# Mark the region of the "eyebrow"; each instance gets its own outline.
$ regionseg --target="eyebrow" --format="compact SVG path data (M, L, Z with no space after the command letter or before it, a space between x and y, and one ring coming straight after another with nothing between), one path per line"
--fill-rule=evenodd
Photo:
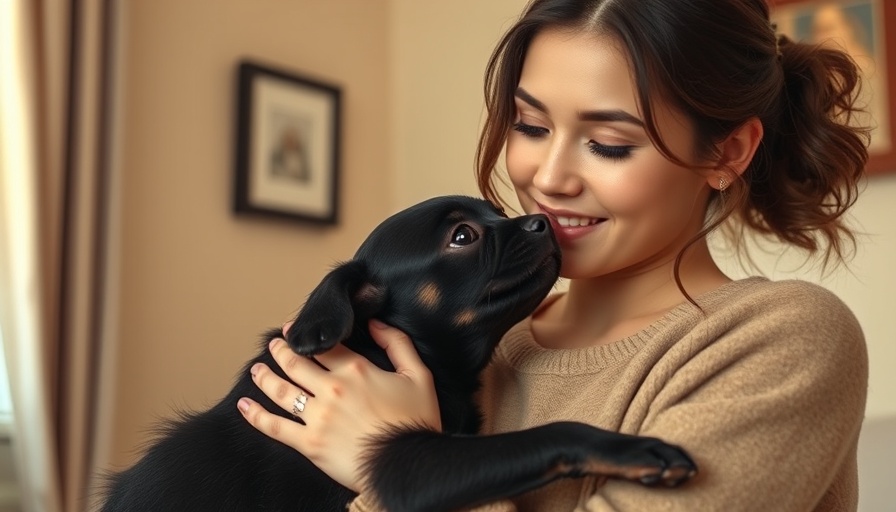
M608 122L626 122L644 128L644 123L638 118L621 109L616 109L612 110L605 110L583 111L578 113L579 119L585 121ZM518 87L515 92L516 97L538 110L546 114L549 113L546 105L534 97L526 91L522 87Z

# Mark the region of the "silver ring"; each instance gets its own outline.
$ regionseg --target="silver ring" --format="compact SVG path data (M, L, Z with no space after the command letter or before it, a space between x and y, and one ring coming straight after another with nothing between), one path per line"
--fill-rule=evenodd
M297 416L305 410L306 403L308 398L306 394L303 392L294 399L293 403L292 412L293 416Z

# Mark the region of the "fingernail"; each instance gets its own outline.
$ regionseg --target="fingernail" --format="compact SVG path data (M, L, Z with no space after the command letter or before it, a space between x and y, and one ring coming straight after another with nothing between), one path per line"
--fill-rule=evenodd
M256 363L251 367L250 372L253 377L255 377L259 371L262 365L261 363Z
M275 338L271 340L269 344L269 348L272 350L276 348L282 340L281 338Z
M378 329L385 329L389 326L388 325L377 319L372 319L371 322L371 326Z
M251 404L250 400L246 398L240 398L237 405L238 405L238 409L243 413L247 413L249 408Z

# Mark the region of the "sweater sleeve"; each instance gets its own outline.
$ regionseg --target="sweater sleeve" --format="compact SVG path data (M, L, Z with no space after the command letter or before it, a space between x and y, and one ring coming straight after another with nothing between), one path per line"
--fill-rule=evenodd
M692 350L685 362L667 377L633 430L638 434L656 437L686 448L699 466L699 475L679 489L646 488L626 481L607 481L579 509L593 512L644 510L855 510L857 498L856 445L863 416L867 384L867 355L860 326L848 308L828 291L801 282L776 289L776 293L732 316L711 343L688 348L686 340L672 350Z

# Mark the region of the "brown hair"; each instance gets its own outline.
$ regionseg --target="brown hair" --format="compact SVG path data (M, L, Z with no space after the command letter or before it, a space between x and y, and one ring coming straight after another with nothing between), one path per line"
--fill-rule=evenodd
M664 145L654 121L651 99L663 98L690 118L696 131L696 156L712 156L720 142L750 118L759 117L765 134L748 169L725 191L725 197L712 196L716 214L692 244L730 218L740 222L728 223L726 233L737 248L744 229L770 236L813 253L822 252L825 265L833 257L842 262L855 244L855 234L843 223L843 214L855 202L867 155L867 128L852 126L859 86L859 69L847 54L825 47L794 42L774 32L765 0L533 0L497 46L486 68L485 89L487 115L476 155L479 188L486 198L498 204L502 202L493 184L495 168L515 117L514 97L529 44L538 32L551 26L614 35L627 50L640 105L651 141L672 161L684 163ZM675 266L676 280L683 250Z

